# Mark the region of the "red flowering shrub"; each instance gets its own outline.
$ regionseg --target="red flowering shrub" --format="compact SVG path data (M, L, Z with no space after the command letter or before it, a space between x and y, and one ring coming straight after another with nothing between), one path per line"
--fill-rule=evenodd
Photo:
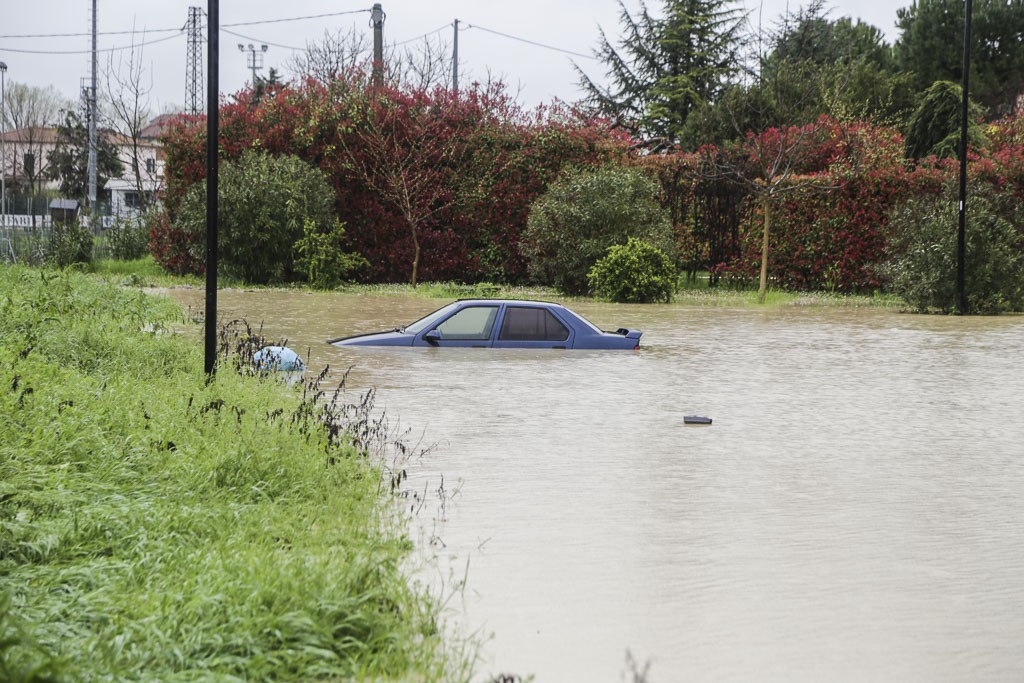
M712 284L716 284L719 272L723 265L738 257L740 252L739 228L743 204L749 192L734 179L717 174L709 161L725 154L724 150L706 148L696 153L684 153L642 156L635 159L634 163L657 180L661 189L661 202L668 211L675 236L678 267L693 278L699 270L710 271Z
M441 189L422 196L425 218L417 231L421 252L419 279L521 283L526 277L526 260L519 247L531 205L565 169L618 162L636 165L657 180L672 222L681 268L739 280L755 278L759 270L764 205L771 210L769 275L775 285L799 289L870 290L880 285L876 267L889 239L888 217L894 206L907 197L933 194L956 173L955 161L926 159L910 165L903 157L903 139L895 130L863 123L842 124L826 117L808 126L769 129L734 148L650 156L628 155L629 140L564 107L524 112L499 88L476 87L456 98L446 91L377 91L401 112L394 125L404 130L429 130L443 139L457 138L458 158L433 157L425 174ZM347 246L369 259L362 276L369 281L406 281L415 252L409 224L397 205L381 196L374 178L356 172L368 156L359 147L360 132L367 124L358 105L371 95L356 78L283 87L256 100L243 92L221 107L220 158L236 159L244 149L260 148L275 156L293 154L322 169L333 187L338 218L346 224ZM173 229L178 207L189 185L205 177L205 121L181 116L170 129L164 141L167 154L165 204L167 216L152 225L150 248L159 263L173 272L198 272L202 265L188 254L202 252L202 245L183 245L191 238ZM1024 202L1024 113L988 125L985 147L971 150L972 192L993 192L1008 202ZM784 179L772 172L783 158L787 165ZM773 179L779 183L772 194L763 191Z
M175 227L166 211L150 212L149 236L148 247L156 262L168 272L176 275L201 274L205 271L204 253L203 248L194 235L183 229Z
M365 106L370 97L386 98L389 110L397 114L387 122L399 140L415 140L414 133L426 131L437 138L436 149L459 149L457 159L441 155L422 157L416 177L429 182L419 196L424 219L417 232L421 253L419 279L516 282L525 278L525 261L517 247L531 204L566 165L591 165L624 155L626 140L572 111L557 108L523 112L499 87L476 87L455 97L444 89L432 91L365 90L359 78L338 80L326 86L313 81L281 89L254 102L250 93L242 93L220 108L220 159L235 159L247 148L260 148L274 155L293 154L322 169L334 187L337 216L345 225L348 244L371 264L362 274L368 281L399 281L408 279L414 251L409 224L399 206L380 193L380 179L395 168L382 167L365 146L366 114L376 109ZM171 221L153 232L153 253L164 267L188 266L179 255L190 250L174 245L184 236L172 228L177 209L189 185L205 177L205 122L181 118L164 140L167 153L167 191L164 198Z
M748 136L743 157L729 166L741 181L747 183L748 193L737 214L737 247L727 260L708 264L716 275L752 283L760 269L765 210L770 211L769 278L780 287L803 290L868 291L881 285L876 266L885 253L888 236L886 228L889 212L897 201L910 194L936 192L946 172L931 165L909 170L903 158L902 138L896 131L863 124L841 125L827 118L809 126L772 129L759 136ZM783 167L787 175L774 181L764 176Z

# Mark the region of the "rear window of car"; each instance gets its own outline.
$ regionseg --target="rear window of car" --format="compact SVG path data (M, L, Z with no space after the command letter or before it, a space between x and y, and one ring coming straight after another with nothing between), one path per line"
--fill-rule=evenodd
M499 335L499 340L510 341L565 341L569 335L568 330L547 308L512 306L507 309Z

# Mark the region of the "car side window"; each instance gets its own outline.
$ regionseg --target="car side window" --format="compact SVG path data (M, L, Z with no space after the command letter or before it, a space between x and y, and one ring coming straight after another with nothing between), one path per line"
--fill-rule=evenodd
M511 306L507 309L498 339L509 341L565 341L569 335L568 329L549 311L543 308Z
M498 306L475 306L462 309L436 327L442 339L457 340L485 340L489 338L496 317Z

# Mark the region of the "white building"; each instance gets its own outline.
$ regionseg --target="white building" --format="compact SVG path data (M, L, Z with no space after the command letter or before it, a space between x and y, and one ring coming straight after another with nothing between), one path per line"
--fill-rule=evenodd
M130 138L108 131L100 131L102 135L116 146L124 169L121 177L109 179L104 188L110 195L111 214L122 216L139 215L144 193L148 199L153 201L164 185L165 154L159 139L175 115L161 115L152 120L140 133L137 144ZM3 134L4 164L0 164L0 172L4 173L8 196L18 190L24 195L31 188L34 194L57 190L59 182L50 179L48 156L57 146L57 129L53 127L33 127L7 131ZM12 206L12 212L16 215L19 211L19 206ZM137 157L138 170L134 161Z

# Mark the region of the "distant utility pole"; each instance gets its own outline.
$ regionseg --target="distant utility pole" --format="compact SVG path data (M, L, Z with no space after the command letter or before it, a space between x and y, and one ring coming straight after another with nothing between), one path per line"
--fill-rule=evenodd
M372 76L373 84L378 87L383 84L383 26L386 16L380 3L375 3L372 8L371 13L371 22L373 29L373 59Z
M248 51L247 61L247 65L252 71L252 85L256 86L257 71L263 67L263 53L267 52L268 48L266 44L261 45L258 52L253 44L244 45L238 43L238 49L243 52Z
M89 89L89 123L88 134L89 138L88 161L88 202L91 213L95 211L97 196L97 151L98 147L97 140L97 0L92 0L92 24L91 85Z
M197 116L203 112L202 85L203 78L202 65L202 7L192 6L189 10L187 28L186 83L185 112L190 115Z
M452 88L454 95L458 95L459 88L458 83L458 50L459 20L455 19L453 24L454 30L453 46L452 69Z

